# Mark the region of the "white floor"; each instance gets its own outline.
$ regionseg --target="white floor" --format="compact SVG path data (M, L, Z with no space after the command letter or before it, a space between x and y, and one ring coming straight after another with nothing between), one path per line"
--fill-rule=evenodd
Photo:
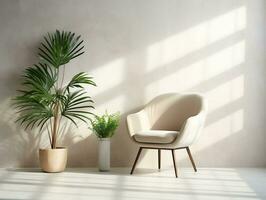
M159 172L159 170L137 169L134 175L129 175L129 169L121 168L117 168L107 173L101 173L94 169L69 169L63 173L55 173L53 174L43 173L36 169L0 169L0 199L10 200L17 199L30 199L37 200L50 199L55 200L60 199L65 200L69 199L74 200L85 199L90 200L99 199L122 200L126 199L135 200L175 200L180 199L184 200L188 199L192 200L209 199L213 200L220 199L266 199L266 169L243 169L221 168L214 168L210 169L204 168L198 169L197 173L193 172L192 168L185 168L179 169L179 178L175 179L173 169L164 169Z

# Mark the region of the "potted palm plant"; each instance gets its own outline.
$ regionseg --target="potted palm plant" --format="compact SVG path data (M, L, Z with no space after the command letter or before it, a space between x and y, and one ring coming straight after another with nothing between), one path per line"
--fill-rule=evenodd
M19 90L20 94L14 98L14 104L19 114L17 121L26 129L38 128L40 132L48 134L50 148L39 150L40 167L46 172L59 172L64 170L67 162L67 148L58 146L57 139L62 124L62 120L69 120L77 126L77 121L80 120L84 122L90 121L90 115L93 115L91 111L93 102L91 98L84 89L84 85L91 85L96 86L91 77L84 72L78 73L64 86L65 65L75 58L83 54L83 41L75 33L57 30L56 32L47 34L40 46L39 51L40 63L26 69L22 77L24 89Z
M104 115L100 116L95 116L95 118L92 122L92 128L94 132L98 138L99 144L98 158L99 170L102 171L109 171L110 169L110 138L115 134L115 130L116 130L119 124L119 120L120 116L119 113L112 114L108 114L107 111Z

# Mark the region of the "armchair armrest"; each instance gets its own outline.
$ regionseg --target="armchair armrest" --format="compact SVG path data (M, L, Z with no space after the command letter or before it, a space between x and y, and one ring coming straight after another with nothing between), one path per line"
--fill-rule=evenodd
M127 116L127 120L128 130L131 137L136 133L142 130L149 130L150 128L150 124L149 119L145 111L143 110L140 111L136 113L132 114L131 114Z
M182 146L183 147L188 146L195 142L198 138L204 125L205 120L206 116L206 112L204 111L203 111L198 114L194 116L188 118L184 123L180 131L180 134L176 141L174 141L178 143L178 146Z

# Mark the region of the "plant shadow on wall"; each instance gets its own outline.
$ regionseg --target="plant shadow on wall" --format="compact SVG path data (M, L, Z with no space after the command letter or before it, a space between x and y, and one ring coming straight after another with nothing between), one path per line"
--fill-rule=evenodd
M11 107L12 98L6 100L1 104L0 109L3 115L0 122L1 130L1 135L3 138L1 142L0 150L1 164L4 167L16 166L21 167L31 167L37 165L37 150L39 148L42 132L30 131L24 130L17 126L13 117L17 115L13 108L12 110ZM35 157L36 159L31 159Z
M14 104L15 108L19 114L16 121L28 131L38 127L39 133L47 133L50 149L40 149L39 153L40 163L43 170L47 172L56 172L64 170L66 165L67 151L64 147L60 147L57 140L60 131L64 131L66 126L61 124L65 120L69 120L78 127L77 121L82 121L86 123L90 121L89 115L93 115L90 109L95 108L91 105L93 102L91 98L84 89L83 85L91 85L96 86L91 77L84 72L76 74L69 82L66 86L64 86L65 66L71 60L83 54L83 40L80 40L80 36L75 36L74 33L57 30L55 33L49 33L44 37L44 41L41 45L39 54L41 61L33 66L26 69L23 75L23 89L18 91L20 94L14 98ZM61 166L54 165L61 160ZM54 163L52 158L55 158Z

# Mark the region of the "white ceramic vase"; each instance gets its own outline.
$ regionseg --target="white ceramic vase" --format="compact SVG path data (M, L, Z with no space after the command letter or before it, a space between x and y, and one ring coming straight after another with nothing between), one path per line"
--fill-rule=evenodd
M98 142L99 144L98 156L98 160L99 170L102 171L109 171L110 169L110 138L99 138Z

